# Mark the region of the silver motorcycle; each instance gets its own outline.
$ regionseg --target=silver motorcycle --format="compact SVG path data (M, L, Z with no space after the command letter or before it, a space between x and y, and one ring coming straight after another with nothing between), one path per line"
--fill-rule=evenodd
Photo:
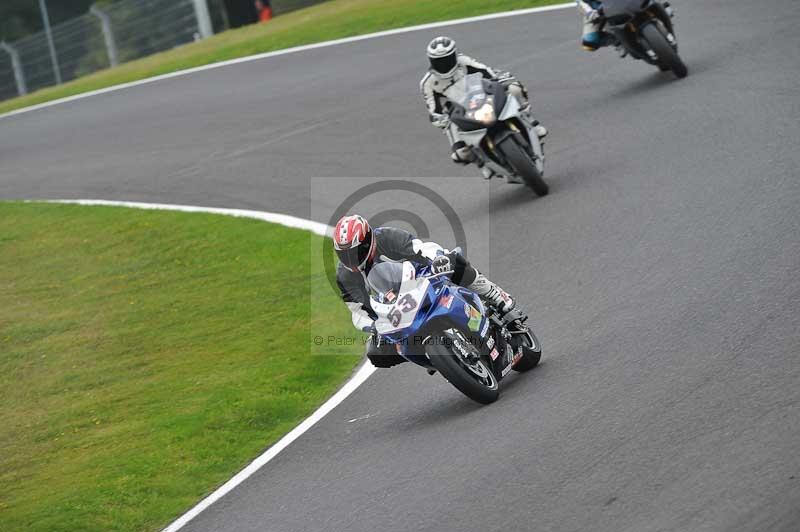
M510 183L526 184L539 196L547 195L549 188L543 179L544 165L543 144L536 133L536 122L528 111L523 112L517 98L510 94L507 87L499 81L483 78L482 74L474 73L466 76L447 91L444 109L449 121L448 127L449 134L454 143L461 141L471 148L477 165L482 168L485 178L502 177Z

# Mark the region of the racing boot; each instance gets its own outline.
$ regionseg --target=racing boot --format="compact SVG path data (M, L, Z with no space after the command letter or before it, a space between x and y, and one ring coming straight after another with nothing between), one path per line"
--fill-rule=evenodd
M484 164L480 166L480 168L483 176L485 180L490 180L495 177L497 177L497 174L490 168L486 165Z
M464 141L459 141L452 145L451 158L454 163L463 165L467 165L475 161L476 157L471 147L467 145Z
M501 317L506 316L515 307L515 303L508 293L492 282L487 279L482 273L478 273L474 282L470 285L466 287L473 291L486 303L495 308Z

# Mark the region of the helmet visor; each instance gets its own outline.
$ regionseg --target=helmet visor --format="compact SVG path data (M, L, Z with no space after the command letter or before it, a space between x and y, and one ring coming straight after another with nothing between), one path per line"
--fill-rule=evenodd
M365 238L359 245L348 249L340 250L335 250L341 263L349 269L353 271L363 270L370 253L372 245L373 233L370 231Z
M433 58L429 58L430 60L431 68L435 71L441 74L448 74L455 68L457 64L457 58L455 52L451 54L443 57Z

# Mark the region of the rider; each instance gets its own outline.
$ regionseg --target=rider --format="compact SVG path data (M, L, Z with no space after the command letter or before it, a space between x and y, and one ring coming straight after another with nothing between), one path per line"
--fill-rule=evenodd
M612 44L617 44L617 40L615 36L607 32L603 31L603 25L602 16L600 11L603 6L602 0L575 0L578 6L583 15L582 45L585 51L595 51L602 47ZM668 1L660 2L670 17L675 14ZM624 56L626 54L625 49L621 47L618 47L620 55Z
M504 315L514 308L515 302L506 292L489 280L457 252L449 252L434 242L423 242L405 230L391 227L371 228L366 219L359 215L347 215L340 219L333 230L333 242L339 261L337 269L337 283L343 300L351 311L353 324L359 330L372 333L366 352L368 358L377 367L390 367L406 361L395 350L391 344L380 345L375 330L374 322L377 317L370 304L367 282L367 275L374 264L386 261L410 261L421 266L430 266L434 272L453 272L451 279L454 283L472 290L484 301L491 305Z
M448 128L449 122L448 117L443 113L449 90L459 81L469 74L480 73L484 78L497 81L503 84L520 103L522 113L530 114L530 104L526 87L508 72L499 72L466 55L458 53L455 41L448 37L441 36L434 39L428 44L427 51L430 67L420 83L420 89L423 94L430 116L430 120L435 126L445 130L451 145L451 158L456 163L465 165L475 161L475 157L470 148L462 141L456 142ZM531 119L540 138L547 136L547 130L536 121ZM485 167L481 169L487 178L491 177L491 171Z

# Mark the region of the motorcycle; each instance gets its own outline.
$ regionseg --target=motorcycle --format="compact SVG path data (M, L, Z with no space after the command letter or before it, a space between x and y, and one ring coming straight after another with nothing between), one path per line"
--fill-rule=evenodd
M475 293L451 282L449 276L452 272L432 274L428 266L421 267L409 261L400 263L386 262L375 265L367 276L371 305L378 318L375 325L379 341L392 344L403 358L427 369L430 374L438 372L455 387L472 400L486 405L495 401L499 398L499 383L512 369L523 373L534 368L541 360L541 345L531 329L524 324L528 317L517 308L502 316L491 307L486 307Z
M604 0L600 13L607 31L613 34L621 46L634 58L656 66L662 71L671 71L679 78L685 78L688 74L688 69L678 54L678 44L675 36L672 18L663 5L653 0Z
M454 143L460 141L472 148L476 164L483 169L486 178L503 177L510 183L526 184L539 196L545 196L550 189L543 179L544 165L543 144L534 130L537 123L528 111L522 112L519 102L500 81L485 79L480 73L468 74L447 91L456 96L449 96L443 108L449 120L448 129Z

